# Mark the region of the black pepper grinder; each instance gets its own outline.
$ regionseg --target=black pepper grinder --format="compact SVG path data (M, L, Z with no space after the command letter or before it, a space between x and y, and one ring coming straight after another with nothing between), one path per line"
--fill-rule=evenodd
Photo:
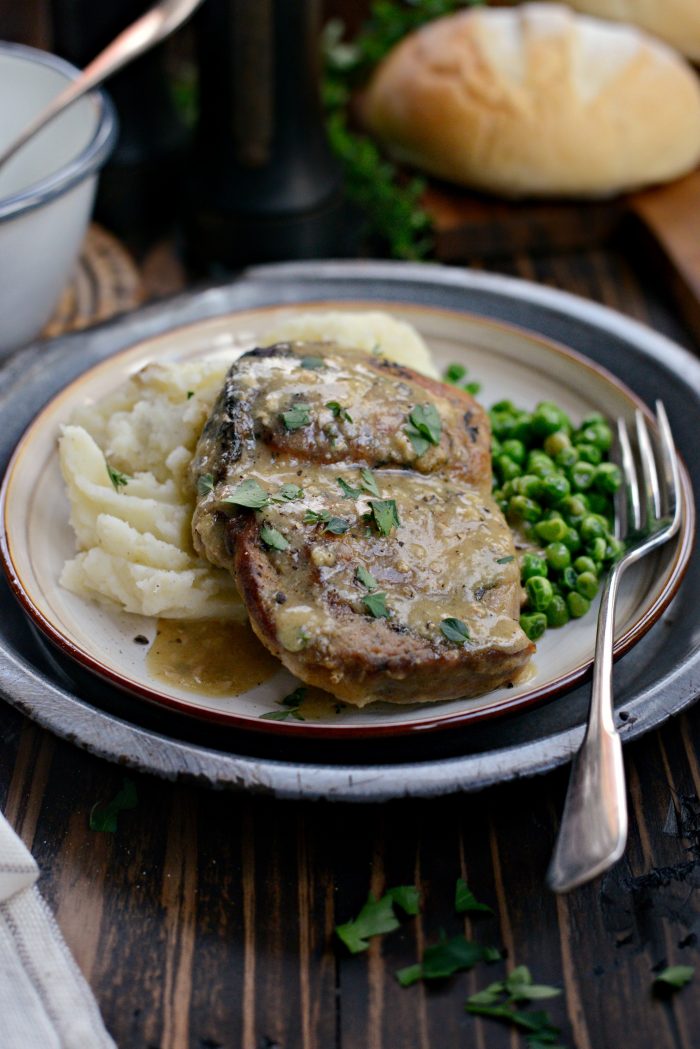
M196 17L200 96L200 109L192 160L187 230L190 261L198 268L210 272L274 260L336 256L348 253L348 230L340 169L327 144L320 95L320 2L310 0L207 0Z

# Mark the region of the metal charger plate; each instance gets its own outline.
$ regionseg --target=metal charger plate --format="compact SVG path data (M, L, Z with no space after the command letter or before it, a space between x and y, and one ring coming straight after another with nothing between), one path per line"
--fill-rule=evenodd
M10 703L48 729L105 758L171 778L192 778L206 784L254 790L291 798L304 797L362 801L480 789L492 783L545 771L567 761L581 739L588 700L586 684L537 709L434 737L369 745L289 744L251 738L198 725L124 695L65 661L36 636L3 582L0 628L0 691ZM688 465L696 494L700 489L700 463L694 453L700 405L700 363L670 340L612 311L561 292L513 279L433 266L392 263L314 262L268 266L249 270L234 284L188 295L150 307L101 328L29 347L9 360L2 369L0 463L2 472L21 433L51 396L82 371L116 351L164 330L235 310L308 301L354 299L403 302L461 310L517 324L567 344L616 373L649 404L661 396L667 405L680 452ZM695 610L700 561L695 554L679 593L662 619L615 668L615 695L624 739L642 734L692 703L700 691L700 631Z

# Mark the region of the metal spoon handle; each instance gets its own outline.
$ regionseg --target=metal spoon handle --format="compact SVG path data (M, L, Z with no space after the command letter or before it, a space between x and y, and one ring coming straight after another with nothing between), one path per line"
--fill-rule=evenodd
M21 134L0 152L0 168L31 138L65 109L123 67L162 40L182 24L203 0L162 0L121 33L62 91L40 112Z

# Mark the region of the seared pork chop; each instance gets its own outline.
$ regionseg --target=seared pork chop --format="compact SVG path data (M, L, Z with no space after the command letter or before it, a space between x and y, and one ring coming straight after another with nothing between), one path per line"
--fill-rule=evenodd
M230 568L260 640L298 677L360 707L372 701L419 702L477 695L510 681L535 649L519 627L520 578L511 532L491 496L490 434L487 415L470 395L377 357L327 344L281 344L245 354L232 366L197 448L193 469L200 495L193 521L194 546L212 562Z

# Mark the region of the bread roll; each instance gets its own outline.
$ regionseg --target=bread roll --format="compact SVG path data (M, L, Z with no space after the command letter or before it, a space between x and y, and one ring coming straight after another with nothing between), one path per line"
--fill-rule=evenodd
M633 23L664 40L692 59L700 62L700 0L569 0L570 5L580 11L603 18Z
M559 4L535 3L509 9L474 9L434 21L403 40L378 67L360 104L363 123L396 157L443 179L510 197L529 196L601 197L667 180L691 171L700 159L700 82L685 61L668 47L637 30L577 15Z

